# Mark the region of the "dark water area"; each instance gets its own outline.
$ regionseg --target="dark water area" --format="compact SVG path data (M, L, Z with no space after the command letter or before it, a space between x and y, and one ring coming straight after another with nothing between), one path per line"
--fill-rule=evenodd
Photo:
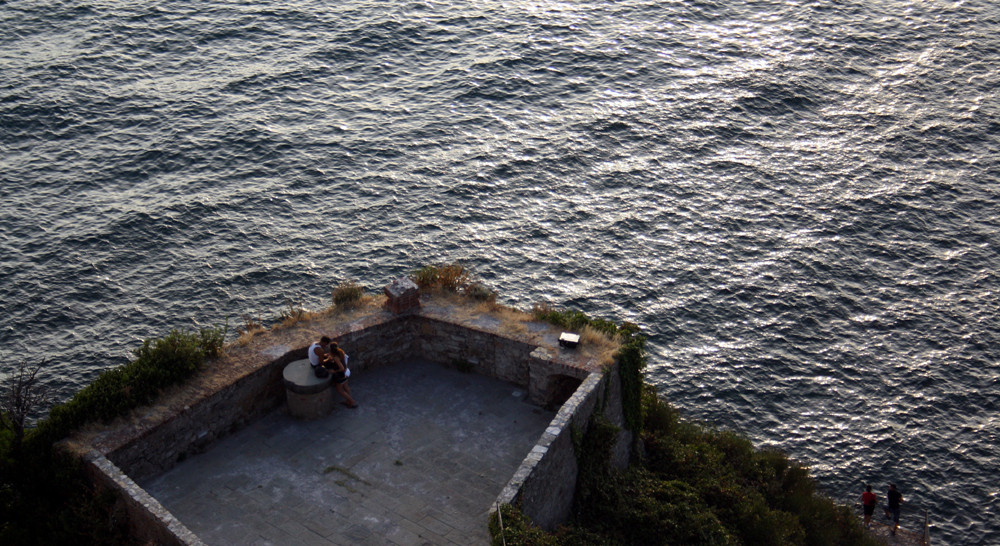
M899 483L911 516L928 509L936 544L999 544L1000 336L998 332L1000 161L1000 8L989 2L548 2L359 2L164 2L151 6L120 2L0 2L0 348L7 371L19 360L47 359L46 380L64 399L109 367L124 363L142 340L176 329L239 323L242 314L274 318L289 302L320 309L340 280L356 279L374 290L424 264L461 260L517 307L543 301L641 325L650 339L649 379L688 416L740 431L760 445L778 446L810 466L826 493L853 505L865 484Z

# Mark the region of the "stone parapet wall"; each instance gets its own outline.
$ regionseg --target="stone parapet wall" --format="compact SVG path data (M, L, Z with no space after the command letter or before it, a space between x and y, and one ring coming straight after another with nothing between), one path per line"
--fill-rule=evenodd
M282 370L288 363L307 357L308 346L293 349L199 401L167 417L154 427L147 428L140 436L108 453L107 457L127 474L137 480L141 481L170 469L179 461L205 450L218 439L285 403L285 393L282 378ZM331 332L350 355L350 365L353 371L393 364L413 352L414 318L402 317L355 330L347 329L343 332Z
M156 426L144 429L140 436L107 454L108 459L134 479L141 481L160 474L174 466L177 462L206 449L218 439L274 409L284 401L284 391L281 375L284 364L305 357L305 349L301 348L290 352L253 372L216 391L196 404L186 407L167 417Z
M541 528L551 531L570 517L578 473L577 455L573 443L573 431L586 432L591 417L598 411L620 428L611 463L620 469L627 466L631 451L632 433L624 428L624 418L619 377L617 364L604 373L598 372L590 373L574 393L562 406L554 419L498 497L496 506L504 504L518 505L522 512Z
M447 365L461 364L469 366L470 372L507 381L527 388L529 402L539 405L552 403L549 390L551 378L559 376L572 377L582 381L590 372L574 364L575 352L562 349L546 349L533 344L508 338L492 332L432 318L420 318L418 322L414 340L414 350L425 359Z
M349 356L349 367L355 370L373 369L399 362L415 354L417 347L416 335L419 319L411 314L397 317L388 317L383 321L373 324L349 327L342 332L338 331L330 332L331 336Z
M457 361L469 366L469 371L528 387L529 379L529 357L535 346L530 344L506 338L494 333L440 320L422 318L414 339L416 352L425 359L447 365L454 365Z
M133 480L105 457L92 450L84 459L84 467L91 481L99 491L111 490L120 493L117 498L128 519L131 537L136 544L154 544L160 546L204 546L203 542Z
M560 377L571 377L582 381L592 373L574 366L567 362L558 358L552 350L537 346L529 355L528 365L529 377L529 401L541 405L546 405L555 402L563 402L559 400L553 400L551 390L553 379Z

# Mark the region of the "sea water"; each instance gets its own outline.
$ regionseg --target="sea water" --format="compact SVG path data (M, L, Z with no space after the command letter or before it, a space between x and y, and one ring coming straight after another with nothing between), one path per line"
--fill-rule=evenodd
M897 482L905 497L904 526L928 509L935 543L1000 543L998 500L1000 349L998 310L1000 9L991 2L767 1L294 1L75 2L0 1L0 344L6 371L20 361L45 362L44 379L63 400L108 368L124 363L144 338L253 317L267 322L289 306L325 307L332 287L349 279L375 290L424 264L460 261L517 307L546 302L640 325L649 337L649 380L689 417L740 431L760 445L777 446L811 467L825 492L839 502L855 504L865 483Z

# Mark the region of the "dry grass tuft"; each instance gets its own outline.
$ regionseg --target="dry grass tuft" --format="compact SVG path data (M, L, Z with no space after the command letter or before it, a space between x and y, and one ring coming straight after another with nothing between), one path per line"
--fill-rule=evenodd
M609 365L614 362L615 356L621 345L621 341L618 336L610 336L603 332L588 325L583 327L580 333L580 341L582 346L589 352L595 356L601 365Z
M324 315L320 312L307 311L303 309L298 309L295 314L284 315L282 321L274 326L272 330L279 330L293 327L303 322L309 322Z
M362 299L365 295L365 291L364 287L352 281L344 281L334 288L331 295L334 307L351 308L361 304Z
M347 305L332 305L320 313L322 317L331 317L335 315L344 320L349 320L361 315L370 313L381 309L385 304L387 297L383 294L374 295L372 294L364 294L357 300Z
M263 325L260 316L255 317L249 314L243 314L241 318L244 324L236 329L238 336L236 340L232 342L232 345L243 347L249 344L256 335L268 331Z
M501 331L514 335L523 336L529 333L526 323L533 320L532 315L523 311L491 301L481 303L476 307L483 312L489 314L499 319L501 323Z
M239 336L231 344L238 347L244 347L250 344L257 335L268 331L268 329L262 327L255 329L240 332Z
M535 320L542 320L548 314L556 311L556 308L546 302L536 302L532 304L531 313Z
M471 284L471 272L460 264L452 264L432 265L423 267L411 275L411 279L419 286L422 291L437 289L452 292L456 292Z

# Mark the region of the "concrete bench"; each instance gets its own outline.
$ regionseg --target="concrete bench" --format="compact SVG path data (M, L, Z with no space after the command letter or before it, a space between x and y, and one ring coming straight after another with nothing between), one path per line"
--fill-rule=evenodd
M289 414L299 419L313 419L327 415L333 408L334 402L331 390L332 382L331 377L317 378L308 359L304 359L291 362L283 369L283 381L285 385Z

